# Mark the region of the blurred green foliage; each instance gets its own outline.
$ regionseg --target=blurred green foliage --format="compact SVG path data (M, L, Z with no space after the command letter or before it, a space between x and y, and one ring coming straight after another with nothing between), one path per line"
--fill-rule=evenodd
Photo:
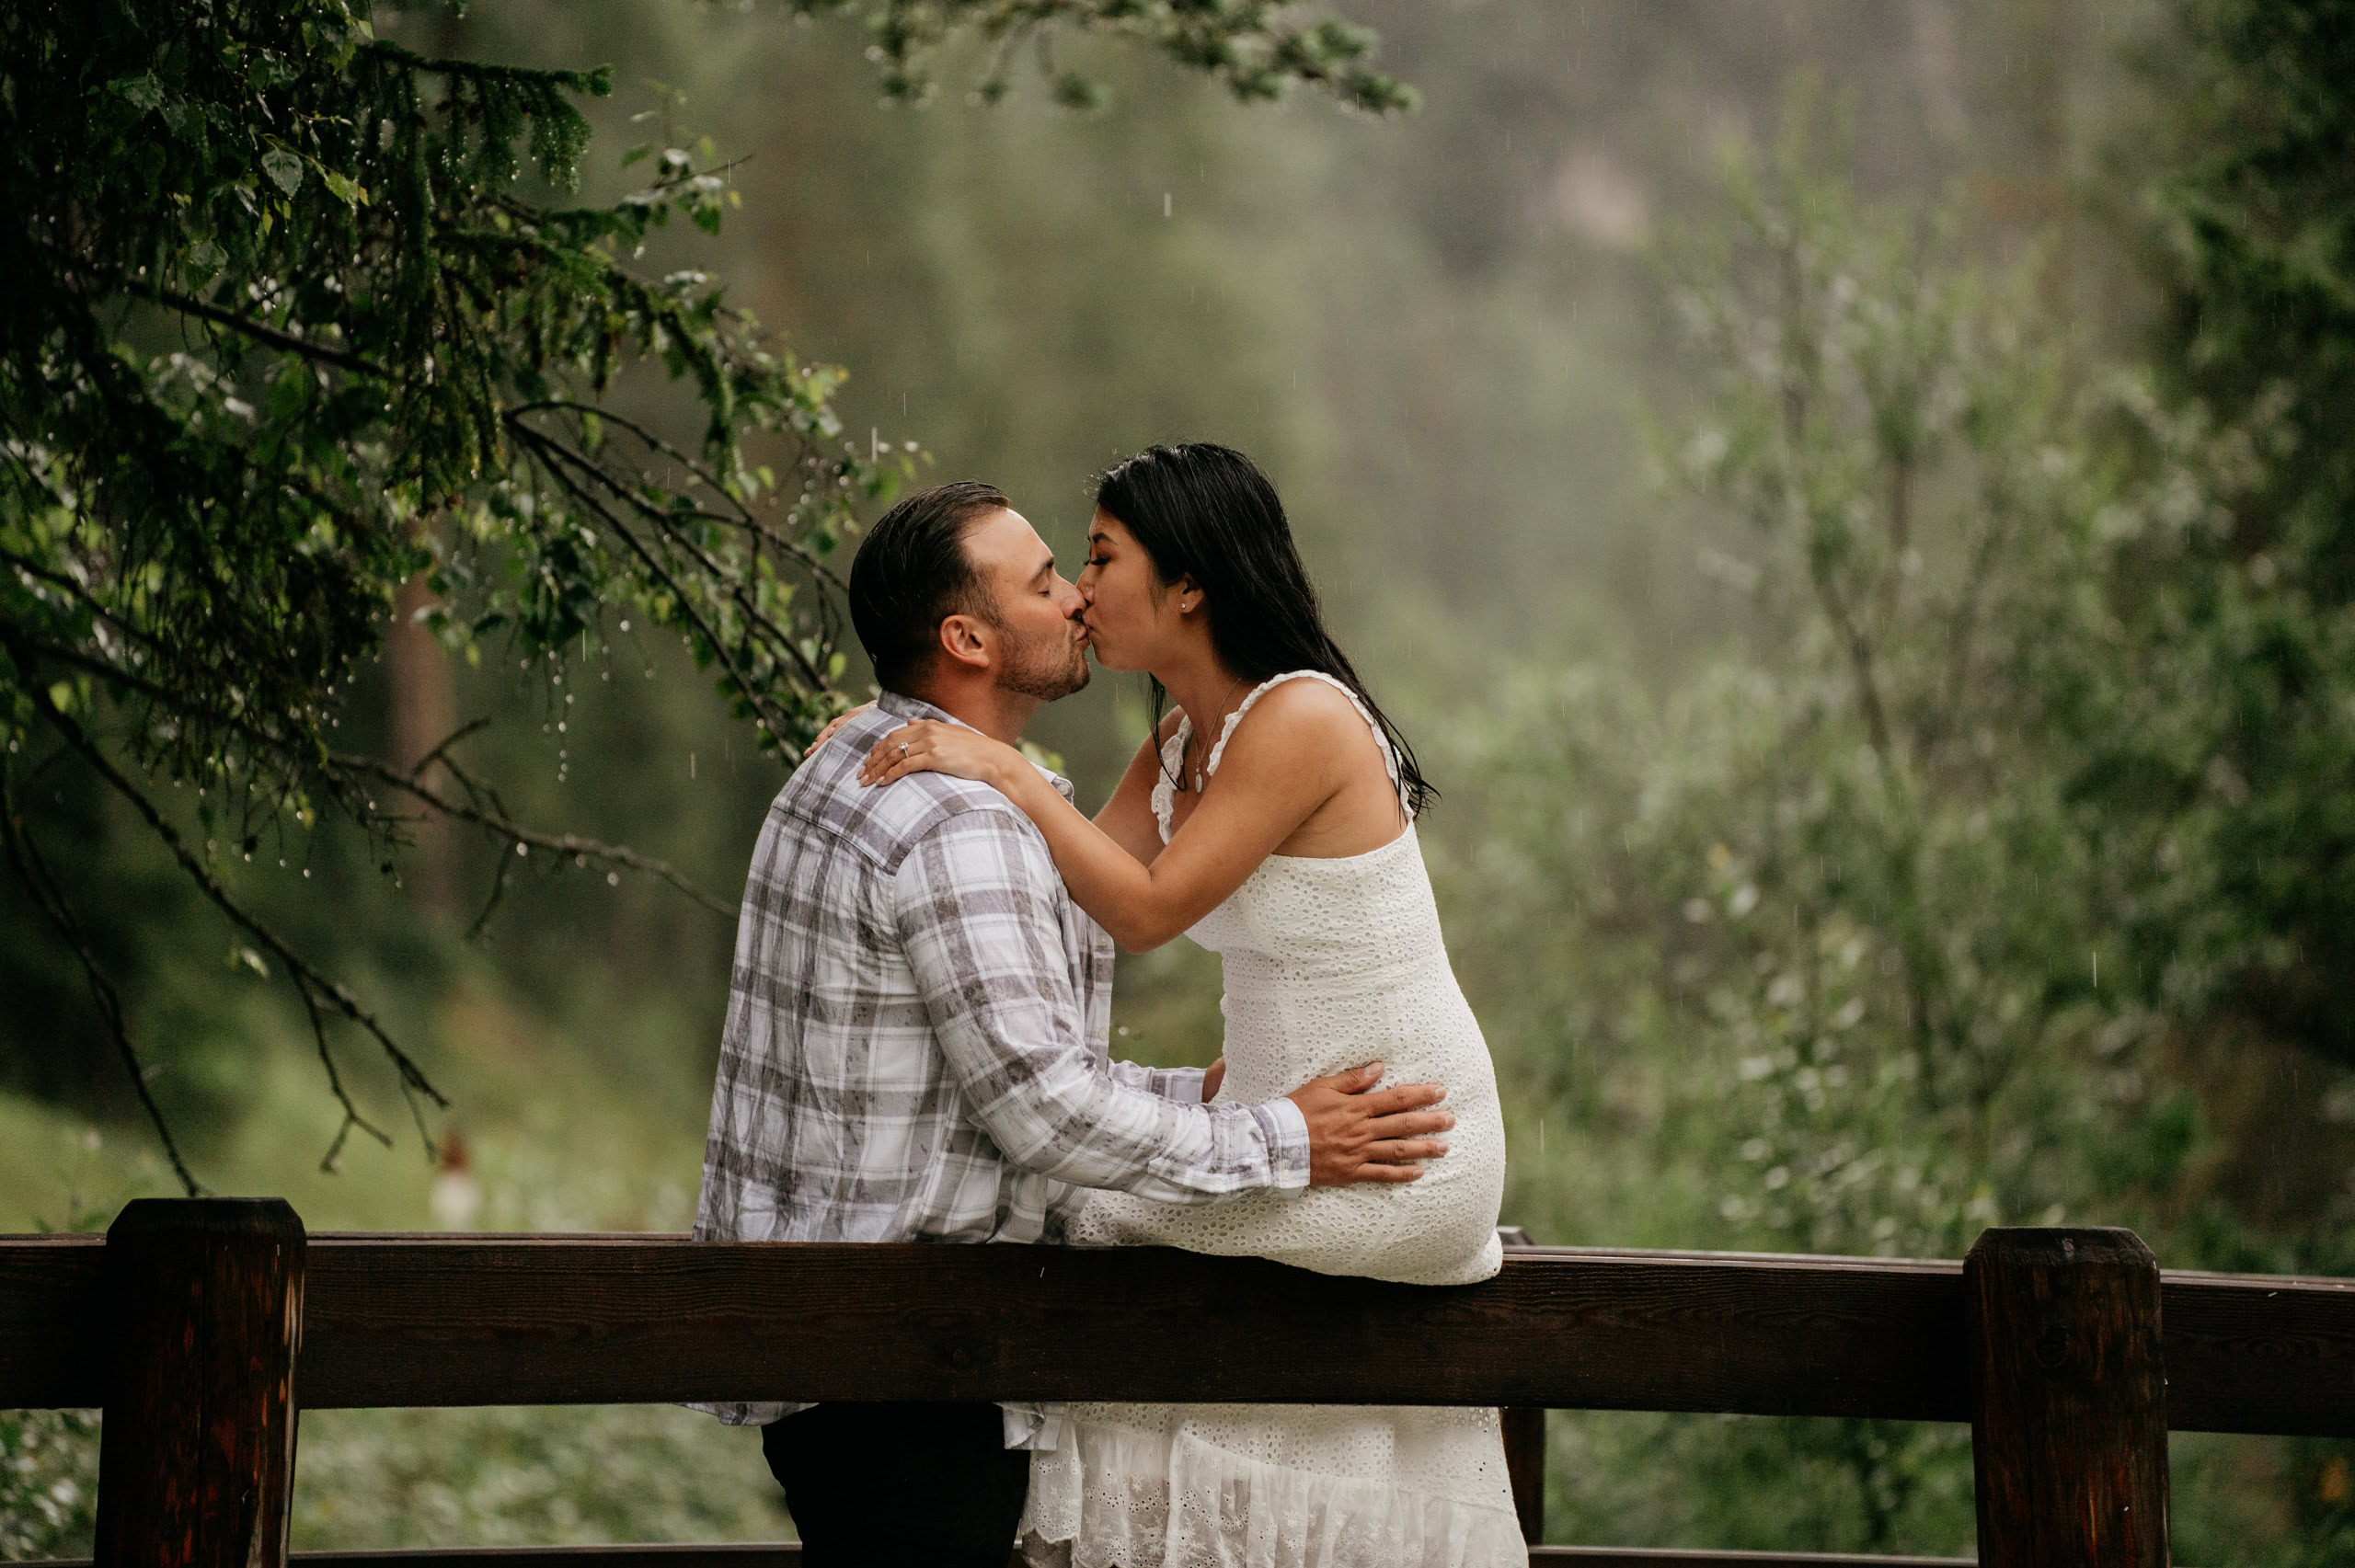
M0 1411L0 1558L17 1560L86 1553L95 1524L98 1413L79 1411Z
M2242 480L2198 526L2147 539L2132 559L2139 681L2164 702L2111 715L2095 790L2177 822L2172 846L2202 872L2137 923L2147 953L2183 948L2181 980L2211 1007L2239 1013L2345 1065L2355 1059L2355 8L2341 0L2186 0L2181 16L2187 47L2165 68L2181 108L2166 129L2167 166L2154 189L2162 304L2158 364L2169 395L2250 444Z
M327 1021L350 1024L392 1062L413 1114L441 1095L370 1010L235 896L221 872L329 816L359 828L385 874L419 808L484 823L528 847L489 781L448 754L457 733L400 759L349 751L337 731L407 579L424 572L438 600L419 616L472 660L493 631L559 683L564 658L631 612L687 641L764 742L790 749L838 707L830 616L792 602L852 519L852 500L888 494L898 470L846 442L827 400L839 374L779 355L693 270L643 278L628 263L673 212L716 230L724 185L681 148L662 149L651 183L604 207L568 207L518 194L522 143L546 195L571 188L591 127L573 99L609 91L610 74L430 59L374 33L364 6L273 0L191 10L31 6L0 24L0 193L22 282L0 307L0 418L9 436L0 476L0 836L29 901L78 960L98 1013L185 1186L193 1191L68 866L52 864L29 800L65 763L127 805L233 926L257 973L281 972L311 1016L323 1069L345 1116L327 1159L355 1127L385 1138L343 1086ZM634 361L693 386L703 418L677 441L600 396ZM780 442L786 480L743 445L753 431Z
M654 272L637 264L674 215L709 235L738 202L709 142L664 132L621 155L646 181L602 204L568 204L592 127L579 103L611 92L612 72L497 64L378 36L369 6L338 0L259 0L186 10L29 6L0 23L0 204L24 282L0 307L0 837L29 904L78 961L99 1020L185 1187L194 1191L103 949L120 933L92 932L73 864L55 862L30 814L50 772L120 797L239 935L238 960L291 983L311 1020L328 1088L345 1112L327 1162L354 1129L388 1139L344 1084L330 1023L367 1036L393 1067L421 1135L440 1092L371 1010L235 893L223 873L329 818L357 828L386 878L420 813L477 825L513 845L684 880L626 847L534 830L509 814L497 778L457 752L475 724L362 753L338 733L389 626L424 625L469 663L511 658L564 703L563 674L638 623L687 647L757 748L790 761L843 703L833 549L913 470L914 444L849 439L833 400L842 372L799 362L695 267ZM1370 111L1406 107L1411 95L1364 64L1369 37L1337 19L1296 25L1281 6L865 6L886 95L920 99L927 54L969 31L1010 49L1090 29L1134 38L1252 100L1308 82ZM628 372L686 389L664 409L638 407L615 385ZM850 6L804 0L784 9L801 18ZM1058 76L1061 97L1088 97L1084 77Z

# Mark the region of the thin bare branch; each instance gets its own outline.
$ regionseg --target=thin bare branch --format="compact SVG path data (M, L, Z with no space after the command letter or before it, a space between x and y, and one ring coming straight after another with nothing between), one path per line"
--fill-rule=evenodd
M411 782L422 779L436 764L451 766L450 751L458 742L488 727L492 720L484 715L465 723L421 756L408 773L407 778ZM338 761L350 761L339 757Z
M57 705L37 679L28 679L25 687L38 712L85 761L143 817L210 902L281 961L304 1001L321 1055L328 1054L322 1000L373 1038L393 1066L418 1130L430 1155L436 1147L419 1099L421 1094L443 1109L451 1103L382 1024L343 986L307 962L269 926L243 908L204 866L160 809L114 764L92 736ZM342 1089L330 1061L330 1086L336 1089L348 1118L359 1125L366 1125ZM28 654L12 649L21 667L31 671Z
M689 618L736 685L739 693L762 713L764 722L781 746L786 745L780 715L729 655L727 642L695 604L694 600L660 558L570 473L567 464L578 455L532 430L523 437L541 453L546 469L579 503L590 509L609 524L652 575L672 591L681 612ZM603 483L612 483L593 463L584 466ZM545 462L551 452L568 462ZM806 663L798 648L792 650L799 661Z
M817 580L839 591L846 591L846 585L817 554L787 532L765 524L747 503L733 494L708 467L634 419L596 406L571 399L547 399L510 409L506 417L511 425L534 412L558 411L594 418L631 435L649 449L680 464L735 509L734 520L699 509L692 514L703 520L739 525L757 538L787 552ZM575 452L574 461L587 463L586 458Z
M589 476L616 498L642 512L666 543L687 555L709 579L732 583L726 597L775 644L784 647L813 690L826 690L826 680L787 627L780 626L748 597L741 579L712 559L678 531L664 513L651 506L583 454L535 431L527 438L543 454L553 453ZM589 498L569 475L558 472L557 478L586 506L591 506L676 593L683 593L676 581L656 564L642 544L609 509ZM697 626L713 635L699 616ZM549 463L552 473L558 465Z
M502 903L511 872L510 858L505 855L494 856L494 874L491 885L483 904L466 931L465 940L470 943L479 941L487 930L489 922Z
M34 844L14 791L11 765L0 755L0 833L14 868L45 918L76 956L96 1009L123 1064L132 1087L156 1134L170 1166L188 1197L204 1196L204 1191L192 1173L151 1090L140 1050L131 1033L119 991L98 957L54 876Z
M329 760L333 766L373 778L451 818L476 825L510 842L562 855L584 858L661 879L713 912L733 918L738 908L706 892L667 863L625 847L569 833L548 833L524 828L496 807L496 796L443 754L447 741L426 759L442 762L477 800L488 796L494 804L489 807L451 799L418 780L373 759L340 753Z
M156 289L147 296L170 308L227 328L263 344L352 372L381 380L391 380L391 372L360 356L305 339L168 289Z

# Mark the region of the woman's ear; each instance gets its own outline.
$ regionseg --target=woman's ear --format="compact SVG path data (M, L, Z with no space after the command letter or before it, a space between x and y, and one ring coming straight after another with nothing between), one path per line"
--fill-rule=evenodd
M1205 595L1190 577L1181 575L1173 588L1174 597L1180 613L1190 613L1200 607L1205 600Z

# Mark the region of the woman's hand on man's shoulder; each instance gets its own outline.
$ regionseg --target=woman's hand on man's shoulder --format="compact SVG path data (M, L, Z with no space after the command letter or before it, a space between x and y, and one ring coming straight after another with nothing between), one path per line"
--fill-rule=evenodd
M804 753L805 760L821 748L853 719L875 707L876 704L870 701L855 706L830 721L820 732Z

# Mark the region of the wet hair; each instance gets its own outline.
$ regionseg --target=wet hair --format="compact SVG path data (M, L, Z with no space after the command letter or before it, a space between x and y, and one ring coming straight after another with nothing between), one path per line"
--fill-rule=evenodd
M854 627L882 688L903 692L905 681L927 670L941 621L952 614L966 613L994 620L994 608L964 546L967 526L1009 503L1004 492L986 483L960 480L917 492L894 504L868 531L854 559L845 593Z
M1256 683L1291 670L1314 670L1337 679L1363 703L1394 750L1410 813L1419 815L1438 793L1423 777L1410 745L1376 703L1322 622L1321 611L1273 486L1247 456L1222 444L1194 442L1149 448L1102 474L1097 482L1097 506L1123 525L1149 557L1156 576L1165 585L1187 577L1203 591L1212 647L1221 662L1237 677ZM1156 680L1152 688L1156 725L1167 696Z

